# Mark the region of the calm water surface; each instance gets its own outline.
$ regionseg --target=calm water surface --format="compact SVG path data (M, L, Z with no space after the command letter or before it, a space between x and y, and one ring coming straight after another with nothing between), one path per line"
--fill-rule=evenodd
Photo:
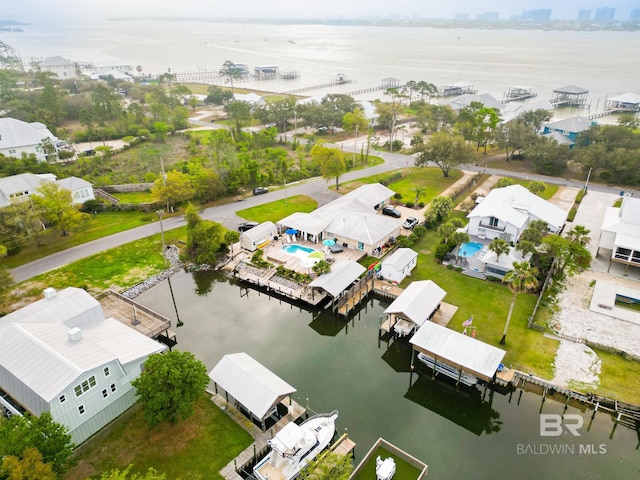
M308 396L312 408L317 411L340 410L339 430L347 428L358 445L356 454L361 457L378 437L382 436L429 464L429 478L439 479L552 478L628 479L640 476L639 438L636 432L619 425L610 439L614 424L608 415L597 413L588 430L591 414L570 407L566 413L581 413L586 421L578 436L539 437L539 411L562 414L564 403L547 399L543 406L537 394L515 392L512 396L487 392L483 403L480 389L465 389L458 393L447 384L414 375L412 384L408 370L411 350L400 341L389 346L377 340L377 326L386 304L373 300L357 315L348 321L306 311L253 290L242 289L222 273L181 274L171 279L183 327L177 330L180 349L193 351L211 370L224 354L245 351L296 388L303 404ZM175 326L175 316L167 281L137 298L141 303L168 316ZM598 454L580 454L581 447L607 450ZM542 450L551 446L560 450L552 454ZM527 454L521 450L530 445Z

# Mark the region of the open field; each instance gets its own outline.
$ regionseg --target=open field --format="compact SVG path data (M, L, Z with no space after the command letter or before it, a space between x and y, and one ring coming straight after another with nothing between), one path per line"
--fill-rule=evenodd
M276 201L237 211L236 214L241 217L251 221L255 221L260 223L268 221L276 222L281 219L296 212L303 212L307 213L317 209L317 202L311 198L303 195L298 195L293 197Z

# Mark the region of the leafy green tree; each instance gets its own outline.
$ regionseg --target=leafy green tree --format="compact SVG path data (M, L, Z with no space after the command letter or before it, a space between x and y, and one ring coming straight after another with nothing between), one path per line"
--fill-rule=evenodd
M568 162L571 157L571 153L566 145L559 145L554 139L542 138L538 138L524 149L524 155L533 162L535 172L543 175L556 176L561 174L566 170Z
M505 345L509 326L516 300L517 294L534 288L538 285L537 274L537 270L534 266L533 268L528 262L525 261L521 262L513 262L513 270L509 271L503 278L503 282L507 283L513 295L500 344Z
M49 464L43 462L43 457L36 448L30 447L23 451L21 457L10 455L5 456L0 465L0 478L8 480L57 480L58 477Z
M354 469L352 454L344 455L333 452L329 452L319 456L313 460L300 472L299 476L300 480L348 480Z
M339 177L346 172L346 165L344 159L344 155L340 150L326 147L323 143L320 142L313 147L311 151L311 156L314 162L319 163L323 178L328 181L335 178L337 191L339 188Z
M155 181L151 191L154 196L167 204L167 209L173 211L175 205L179 203L193 198L195 193L191 180L188 175L178 171L170 171L165 174L165 178L160 178Z
M583 271L589 267L592 259L592 255L583 243L583 239L574 240L554 234L555 235L549 235L543 239L543 244L547 253L554 259L553 266L553 272L558 281L562 281L568 276L572 276Z
M236 131L240 133L243 123L248 122L251 117L251 104L244 101L233 100L225 104L224 108L228 116L236 122Z
M272 123L278 126L284 133L284 141L287 142L287 132L289 124L289 120L295 116L296 100L294 96L287 96L287 97L272 101L257 109L255 113L263 124L267 124Z
M182 352L174 350L163 354L154 354L150 355L144 365L144 371L131 383L136 389L136 396L143 407L145 419L150 426L154 426L161 422L168 421L175 423L180 419L188 418L193 412L193 403L201 397L209 381L205 365L190 352Z
M571 230L566 233L566 237L572 242L576 242L585 248L589 244L590 240L589 234L590 230L585 227L581 225L575 225Z
M126 469L121 471L117 469L105 472L102 473L100 480L166 480L165 474L160 473L151 467L144 473L136 474L138 473L129 473L133 465L129 465Z
M423 101L425 99L430 100L434 96L438 94L438 88L433 84L422 80L418 81L415 87L417 91L420 95Z
M442 196L438 196L433 199L429 204L425 213L425 220L430 223L440 223L447 217L449 213L453 208L453 201L450 197Z
M320 260L313 265L312 269L316 274L320 275L329 273L331 270L331 264L328 262L324 260Z
M0 416L0 436L3 440L0 444L0 457L13 456L24 459L27 449L34 448L41 454L43 462L50 465L54 472L60 474L66 471L69 459L73 451L73 445L66 427L54 421L49 413L45 412L39 418L29 415L23 416L15 415L8 419Z
M185 212L185 217L187 221L187 244L185 249L184 256L188 261L201 265L205 264L213 266L217 264L220 255L226 254L229 243L226 236L224 227L220 224L215 222L202 220L197 211L192 205L188 205Z
M503 188L508 186L515 185L515 181L512 179L508 177L501 177L496 183L494 187L495 188Z
M237 68L234 68L234 64L231 60L226 60L223 65L220 71L220 75L225 76L230 84L231 88L232 95L234 91L234 83L233 85L234 80L239 80L242 76L242 71Z
M543 182L534 180L529 184L528 189L533 194L537 195L545 191L546 190L546 186Z
M438 229L438 233L442 238L442 243L448 244L451 237L457 231L457 227L450 222L441 225Z
M544 236L548 231L548 224L542 220L532 220L528 225L526 230L521 235L519 240L521 241L525 240L530 242L536 246L540 245Z
M465 140L459 135L450 133L446 131L441 131L433 134L425 145L418 146L416 150L418 154L415 164L419 166L425 165L431 162L435 163L443 173L444 177L448 177L451 169L457 167L461 164L470 162L476 156L473 148L466 144Z
M521 119L526 126L530 127L534 134L538 134L542 128L542 125L547 122L552 118L552 114L549 110L542 109L541 109L527 111L522 113L518 118Z
M635 130L640 128L640 120L634 113L626 112L621 114L618 118L618 125L622 126L631 130Z
M189 171L188 173L194 192L194 197L204 203L220 198L225 193L225 187L219 175L214 171L191 162L188 166Z
M356 165L356 158L358 134L362 132L366 132L369 123L364 114L364 111L360 108L356 107L352 112L347 112L342 119L342 126L348 133L354 133L354 145L353 164Z
M53 182L44 182L33 196L33 202L41 208L44 216L47 221L58 226L62 232L62 236L67 236L70 231L77 227L90 217L86 214L80 212L78 206L74 204L71 192L61 187L57 184Z
M527 148L533 144L535 144L538 137L534 132L531 127L526 124L522 119L518 118L500 125L495 129L494 138L499 147L505 149L507 163L516 153L521 154Z
M531 253L535 253L536 249L535 245L531 241L520 239L516 246L516 249L521 252L522 258L524 258L527 254Z
M211 84L208 88L208 94L205 100L207 103L211 103L215 105L223 105L228 102L233 98L233 93L229 90L225 90L219 87Z
M509 253L510 247L506 240L497 238L491 241L488 248L496 254L496 262L500 262L499 261L500 256Z

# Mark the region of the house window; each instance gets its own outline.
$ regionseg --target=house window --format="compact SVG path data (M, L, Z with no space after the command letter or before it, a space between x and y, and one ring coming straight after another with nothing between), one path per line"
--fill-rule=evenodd
M85 409L83 405L80 405L78 408L78 410L80 414L81 415L85 413Z
M75 386L74 389L76 396L78 396L78 397L83 394L82 388L79 384L78 386Z
M11 149L7 152L10 154L16 154L16 150L15 149Z
M61 395L59 398L60 403L64 403L66 400L66 399L65 395Z
M109 367L105 367L104 369L104 373L105 377L107 377L111 374L110 373Z
M358 242L358 250L364 250L364 244L362 242Z
M117 388L116 389L116 384L114 383L110 385L111 392L116 392Z
M498 219L494 217L490 217L489 220L489 225L493 227L497 227L499 222L499 220Z
M104 390L103 388L102 393L103 398L107 398L108 394L107 390L105 388Z
M81 383L81 384L74 387L74 391L77 397L78 397L92 388L96 386L96 381L95 376L91 376L86 380Z

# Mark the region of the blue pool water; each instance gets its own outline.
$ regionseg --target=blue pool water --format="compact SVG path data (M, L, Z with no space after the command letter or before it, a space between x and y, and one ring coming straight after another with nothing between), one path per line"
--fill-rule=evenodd
M475 255L481 249L483 245L477 242L468 242L470 243L465 243L460 246L459 255L462 257L471 257Z
M309 247L305 247L297 244L293 244L287 245L282 246L282 250L287 253L294 255L303 256L313 253L315 249Z

